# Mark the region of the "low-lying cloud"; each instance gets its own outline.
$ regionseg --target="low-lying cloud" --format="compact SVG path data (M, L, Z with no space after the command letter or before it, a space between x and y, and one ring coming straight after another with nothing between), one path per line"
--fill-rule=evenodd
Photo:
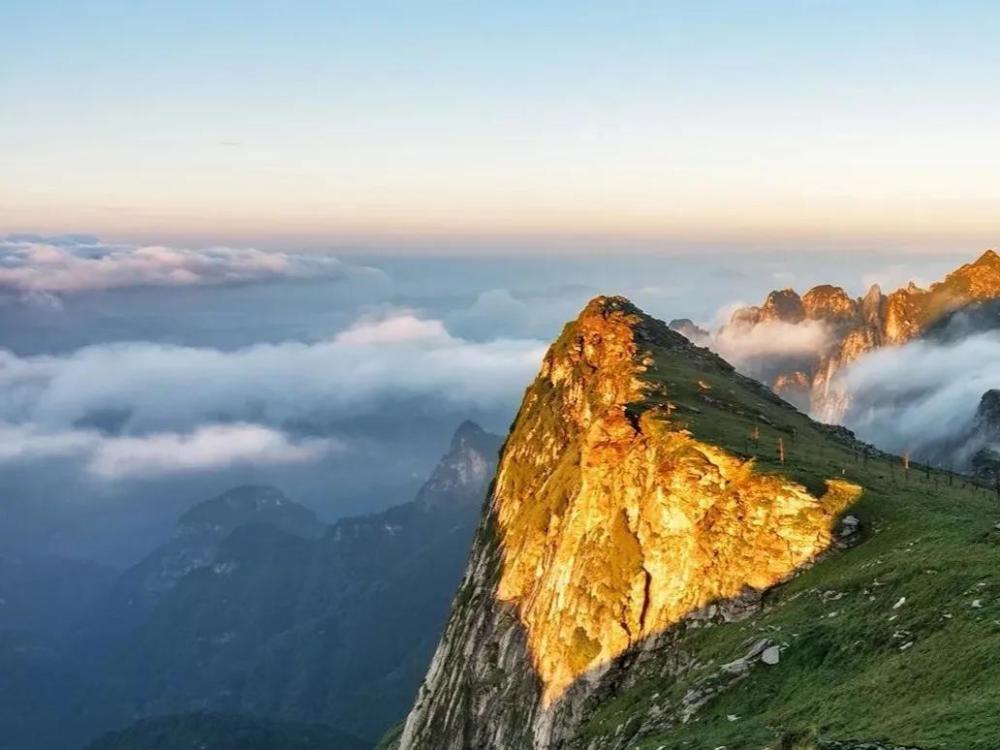
M403 312L381 320L361 321L340 333L333 340L334 344L350 346L366 346L384 344L399 344L418 341L431 342L447 345L452 340L442 321L422 319L412 313Z
M713 339L713 347L722 356L736 366L760 358L791 357L816 356L830 346L831 338L829 328L819 321L809 320L796 324L779 321L765 321L752 327L736 326L723 326Z
M895 348L886 348L870 353L843 371L835 385L847 393L850 400L842 421L864 439L886 450L900 454L910 452L916 456L962 465L976 445L965 441L973 426L977 407L984 392L992 388L1000 388L1000 332L986 332L946 344L920 340Z
M277 465L312 461L342 447L338 441L328 438L292 438L276 430L253 424L206 425L187 433L157 433L126 437L108 436L96 430L71 430L47 431L34 425L0 424L0 464L58 458L81 460L89 475L108 480L136 477L149 477L224 469L240 465Z
M451 335L440 321L422 318L410 312L397 312L383 319L361 321L329 339L313 343L261 344L232 351L145 343L118 343L87 347L66 355L22 357L0 349L0 423L6 425L0 459L9 462L37 455L88 455L88 468L93 474L110 478L171 470L199 470L243 460L285 461L308 458L324 447L307 439L337 437L337 424L392 410L392 404L425 400L436 409L449 404L458 411L511 409L540 363L545 345L533 340L468 341ZM98 448L83 445L100 437Z
M360 274L380 274L374 269L349 265L329 255L267 252L252 248L212 247L206 248L184 248L103 243L98 238L75 236L48 237L29 235L12 235L0 240L0 288L18 292L25 301L53 305L58 303L51 295L55 294L147 286L170 287L258 282L271 280L351 277Z
M763 322L753 326L737 324L725 325L706 341L695 341L701 345L707 345L744 374L766 383L772 383L777 376L798 371L808 372L815 368L824 352L831 346L832 338L829 328L821 322L809 320L794 324L776 320Z

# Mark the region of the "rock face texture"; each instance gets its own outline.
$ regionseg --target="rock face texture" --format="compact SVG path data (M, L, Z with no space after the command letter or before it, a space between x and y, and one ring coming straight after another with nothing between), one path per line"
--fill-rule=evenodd
M869 351L882 346L899 345L922 335L935 324L956 311L979 302L1000 298L1000 255L989 249L974 262L962 266L926 290L912 284L887 294L874 284L864 297L853 299L841 288L828 285L817 286L800 296L791 289L771 292L761 306L744 308L735 312L729 324L730 333L738 333L773 322L796 324L808 322L822 325L826 330L826 344L812 356L792 364L784 363L762 364L759 374L784 397L826 421L835 422L843 414L846 396L830 388L834 374Z
M470 500L477 506L482 500L482 495L495 469L496 457L499 448L497 436L486 432L478 425L470 421L465 421L459 427L453 437L448 451L435 468L428 480L420 489L416 498L416 504L425 510L462 507L468 507Z
M835 516L861 494L859 486L830 480L819 497L782 475L759 473L753 461L696 438L677 414L659 370L664 360L697 358L715 369L732 368L620 298L597 298L569 325L548 352L536 381L528 390L502 454L488 507L448 624L400 741L403 749L545 748L566 746L585 711L589 694L620 676L625 656L645 647L682 620L710 610L736 610L761 592L787 578L833 544ZM796 302L786 295L772 307L791 310ZM698 387L709 392L711 384L698 380Z

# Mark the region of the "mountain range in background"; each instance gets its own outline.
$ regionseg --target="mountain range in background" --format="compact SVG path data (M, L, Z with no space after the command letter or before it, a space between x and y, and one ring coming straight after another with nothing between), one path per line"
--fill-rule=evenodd
M306 539L318 539L327 528L311 510L291 501L274 487L248 485L233 488L216 497L197 504L179 517L173 537L151 553L141 562L125 571L116 582L111 593L109 607L116 619L107 626L122 631L127 631L144 621L159 602L188 574L198 569L212 566L221 543L238 527L251 524L266 526Z
M989 249L973 262L963 265L925 290L913 283L887 294L876 284L862 296L854 299L841 287L819 284L800 296L794 289L773 290L761 305L736 309L729 322L713 335L686 318L672 321L670 326L696 343L710 347L733 360L743 372L771 386L776 393L821 421L855 427L867 418L872 400L882 405L892 397L916 400L925 395L913 389L893 394L887 386L870 398L858 393L849 378L851 367L875 352L900 347L913 341L946 346L979 333L1000 331L1000 255ZM933 443L891 447L944 466L969 469L973 455L990 447L984 441L980 423L984 415L981 411L973 424L973 404L969 404L966 422Z
M990 656L1000 648L1000 559L996 502L1000 495L1000 390L991 358L1000 333L1000 257L990 251L925 290L913 284L886 295L875 285L859 299L834 286L771 292L762 306L739 309L717 333L682 318L665 325L619 297L596 297L553 344L523 401L497 466L502 439L466 421L412 503L326 525L272 486L240 485L193 507L179 517L173 536L123 573L82 560L0 558L0 750L75 750L92 738L91 750L225 748L361 750L405 716L379 745L402 750L667 750L756 747L808 750L992 749L1000 703L986 688L1000 678ZM938 391L939 372L911 372L971 344L977 363L958 412ZM867 427L898 420L903 442L875 440L826 421ZM938 401L937 430L916 430L907 410Z
M156 747L173 733L178 741L225 734L236 725L263 748L284 747L289 738L349 737L330 749L367 746L403 715L425 670L459 578L501 441L468 421L457 429L449 450L412 502L378 513L322 525L310 511L269 486L239 486L195 506L180 517L173 537L113 581L107 573L89 589L78 587L75 626L53 638L32 630L31 624L47 620L44 612L27 622L5 621L0 652L11 691L0 719L4 750L78 749L87 738L142 717L157 717L101 739L94 747ZM0 591L11 591L24 576L8 565L0 567ZM59 604L43 590L35 594L53 607ZM58 571L73 577L75 568Z
M815 286L801 296L792 289L771 292L761 306L737 309L723 335L752 336L755 328L777 322L794 325L815 321L825 327L828 337L823 347L798 361L789 362L773 361L759 364L774 371L766 373L767 380L779 395L831 422L842 416L845 405L838 403L829 387L839 371L868 352L883 346L897 346L933 331L945 331L950 316L973 305L996 300L1000 295L1000 255L989 249L975 261L960 267L942 280L923 290L914 283L885 295L876 283L861 298L852 298L843 288L827 285Z

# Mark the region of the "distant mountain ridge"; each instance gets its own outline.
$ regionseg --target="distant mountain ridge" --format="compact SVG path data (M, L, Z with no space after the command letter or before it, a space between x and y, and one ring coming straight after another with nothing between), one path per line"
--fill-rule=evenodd
M343 519L326 526L271 487L235 488L182 514L175 538L123 577L118 592L154 589L131 633L109 656L92 711L105 713L104 725L121 724L125 717L186 713L196 709L327 725L373 740L404 714L428 662L464 564L488 484L494 472L501 439L468 421L459 426L447 451L413 501L379 513Z
M790 358L762 356L753 366L753 372L791 402L827 421L836 422L845 406L837 400L841 395L830 391L830 384L839 371L865 354L880 347L899 345L923 335L959 311L989 303L1000 298L1000 255L989 249L974 261L963 265L925 290L912 283L886 295L874 284L863 297L853 298L842 288L830 285L817 285L801 296L792 289L774 290L761 305L743 308L734 312L727 326L728 333L736 337L773 322L796 325L811 322L823 325L829 335L825 348Z
M415 501L417 505L426 510L441 508L465 506L481 492L492 477L492 472L499 447L499 437L486 432L478 425L467 420L459 426L453 437L448 451L435 468L426 483L419 490Z
M173 537L122 574L112 590L109 608L115 615L115 627L126 629L139 623L160 600L185 576L195 570L212 565L218 545L238 527L249 524L267 525L304 538L319 538L326 528L311 510L290 500L275 487L256 485L244 485L232 488L194 506L180 516Z

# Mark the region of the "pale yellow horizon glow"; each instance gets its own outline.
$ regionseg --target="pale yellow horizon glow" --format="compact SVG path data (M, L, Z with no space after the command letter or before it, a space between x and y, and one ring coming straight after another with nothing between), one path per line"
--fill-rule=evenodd
M192 143L172 143L126 154L107 164L105 150L14 154L0 188L0 231L88 232L115 238L313 246L340 244L407 250L408 246L473 251L491 242L537 250L550 242L569 247L576 238L584 251L620 242L654 250L696 244L733 244L740 246L904 247L909 250L963 250L997 244L1000 233L1000 186L980 144L968 139L953 148L947 162L907 160L915 143L863 143L833 137L806 152L789 152L780 144L746 138L715 141L688 137L658 140L600 151L590 137L563 144L521 144L496 153L485 144L410 146L385 142L378 151L344 150L327 138L280 148L233 147L197 148ZM58 169L60 180L48 179Z
M995 4L914 8L904 3L650 4L625 11L613 4L423 4L409 12L387 12L376 3L350 10L338 4L300 7L165 5L125 9L97 2L50 17L28 2L9 20L11 44L0 86L11 111L0 122L0 232L78 232L141 241L443 253L641 250L655 252L692 247L961 251L999 244L1000 202L996 36L1000 18Z

